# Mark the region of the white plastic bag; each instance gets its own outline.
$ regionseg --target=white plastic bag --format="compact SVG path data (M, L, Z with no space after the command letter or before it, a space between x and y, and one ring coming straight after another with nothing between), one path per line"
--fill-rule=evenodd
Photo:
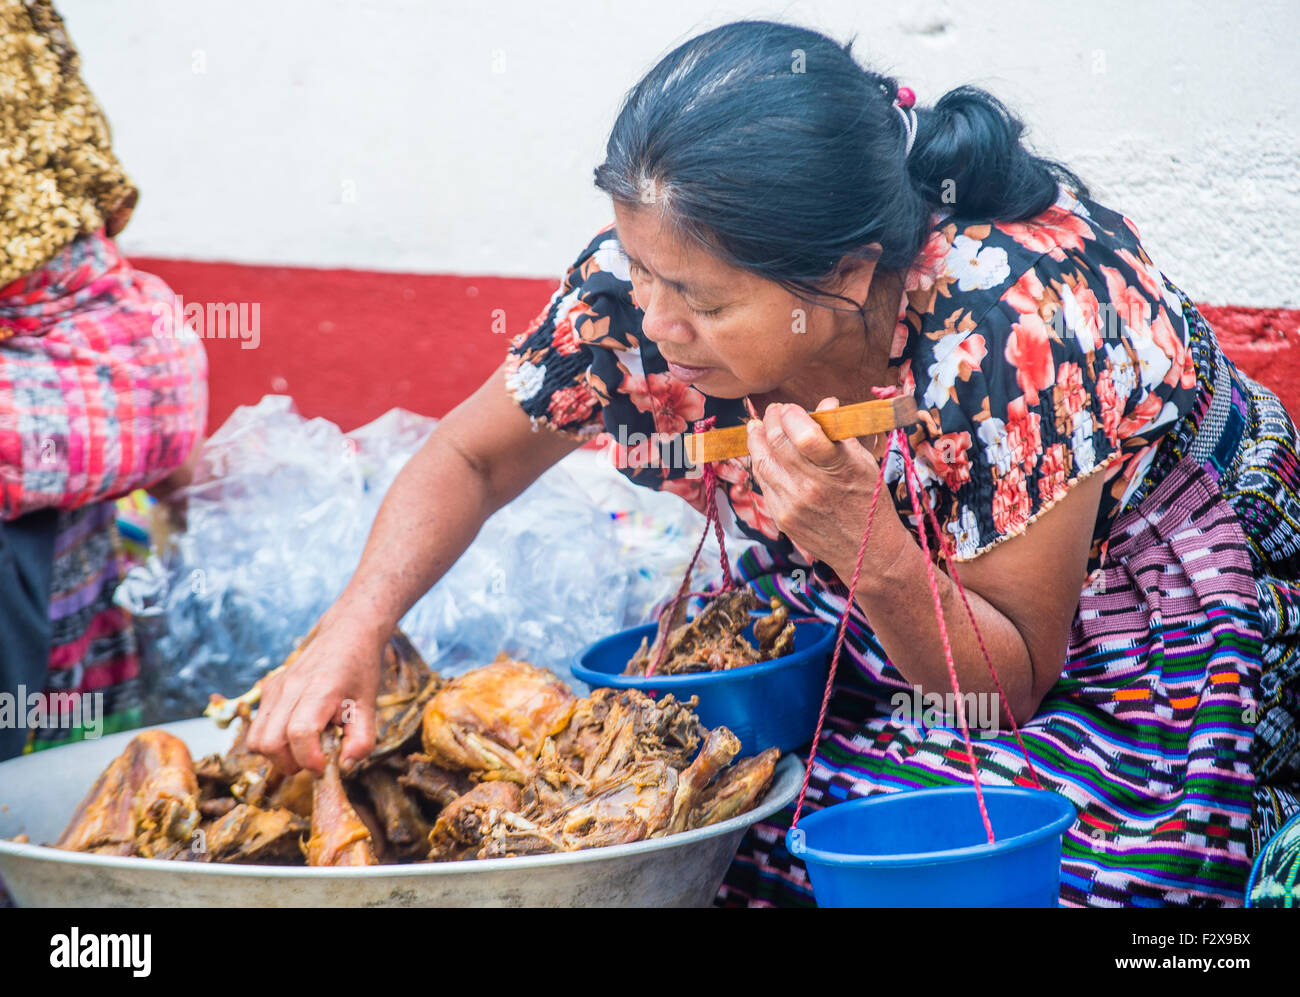
M339 594L357 564L375 514L391 481L437 421L397 409L349 435L323 419L304 420L285 396L266 396L258 405L238 409L206 444L194 485L185 490L187 530L125 577L115 600L138 617L148 722L163 722L200 713L210 694L238 695L280 662ZM564 459L489 520L466 552L400 623L430 664L449 676L490 661L500 650L552 669L571 682L571 658L589 643L627 626L645 622L675 593L705 520L679 497L633 485L612 466L608 452L581 450ZM691 587L697 590L720 580L716 542L708 538ZM746 545L736 540L733 560Z

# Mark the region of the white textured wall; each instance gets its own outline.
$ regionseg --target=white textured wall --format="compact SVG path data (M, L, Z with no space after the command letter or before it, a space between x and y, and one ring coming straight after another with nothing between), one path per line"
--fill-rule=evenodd
M1294 46L1300 37L1300 3L1290 0L1238 4L1101 0L1070 4L1025 0L865 2L855 0L759 5L672 0L643 3L504 1L488 4L418 0L56 0L115 133L117 151L144 194L122 243L135 254L440 272L556 276L611 211L590 181L622 93L675 44L718 23L746 16L778 16L843 37L859 32L858 52L913 86L923 104L960 82L983 84L1024 114L1037 149L1073 164L1105 202L1133 217L1158 265L1198 301L1298 307L1300 267L1300 78Z

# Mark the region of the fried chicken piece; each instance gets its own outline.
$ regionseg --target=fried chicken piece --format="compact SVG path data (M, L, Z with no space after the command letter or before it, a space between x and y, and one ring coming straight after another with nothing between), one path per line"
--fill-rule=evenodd
M348 790L349 802L362 824L364 824L370 835L370 845L376 860L376 864L382 864L395 860L391 855L392 850L385 837L382 823L363 797L365 795L355 786Z
M356 765L352 772L358 772L402 749L419 735L424 709L442 685L442 680L423 660L401 629L394 631L385 645L377 696L375 722L376 742L370 753Z
M310 830L310 822L285 809L262 809L245 804L238 804L225 815L204 829L205 847L202 853L207 861L226 863L260 863L291 864L302 859L300 838Z
M711 785L707 788L692 809L687 824L687 829L693 829L721 822L748 811L767 793L781 752L774 746L755 756L743 759L721 772Z
M520 801L520 787L513 782L495 780L480 783L465 794L444 807L428 837L430 860L444 860L458 858L467 852L476 849L489 829L497 823L501 813L517 811Z
M195 765L196 776L203 785L205 796L229 795L238 801L259 807L266 806L283 778L270 758L247 748L246 739L251 722L245 706L239 715L240 725L231 746L224 755L207 755Z
M685 621L683 599L670 620L661 619L654 644L648 646L646 638L626 666L624 675L644 675L655 660L661 643L667 647L654 674L673 675L725 670L753 664L792 653L795 627L788 619L788 610L776 596L771 601L772 615L754 621L754 634L759 643L757 647L742 634L751 621L749 611L761 605L757 596L748 586L740 586L717 594L690 623Z
M776 595L770 601L771 613L765 617L755 620L753 627L754 636L759 642L760 660L769 660L787 655L794 652L795 624L789 620L789 611L785 604Z
M739 739L725 725L711 731L696 757L681 774L673 801L671 819L663 833L677 833L687 828L691 811L700 799L709 783L724 769L739 752L741 747Z
M268 807L272 809L285 809L301 817L311 819L315 777L310 770L301 769L292 775L282 778L268 800Z
M206 820L215 820L223 816L241 804L232 797L225 796L199 800L198 808L202 818Z
M398 784L417 792L439 808L444 807L470 790L472 784L464 773L449 772L436 764L427 756L417 753L406 756L408 763L405 772L397 777Z
M581 774L592 783L610 782L620 770L640 759L661 759L679 770L685 768L706 731L693 713L699 697L693 697L681 704L670 693L656 700L638 690L601 689L592 695L605 699L603 724L599 740L595 746L584 750ZM568 744L570 752L578 750L574 744Z
M384 836L397 854L408 857L427 851L428 836L432 828L415 801L402 787L393 772L376 766L360 774L359 780L366 790L377 818L383 829Z
M550 671L500 655L492 664L470 671L445 684L429 701L423 716L423 742L425 755L446 769L485 772L487 778L504 778L523 783L544 740L564 729L578 700L566 684Z
M146 730L132 739L125 750L101 773L53 847L94 853L152 857L172 843L188 843L199 824L198 787L192 760L183 741L161 730Z
M314 783L311 824L311 836L304 849L309 866L373 865L377 863L371 831L358 815L349 799L341 780L339 770L340 736L337 728L332 728L322 736L322 746L326 759L326 770Z

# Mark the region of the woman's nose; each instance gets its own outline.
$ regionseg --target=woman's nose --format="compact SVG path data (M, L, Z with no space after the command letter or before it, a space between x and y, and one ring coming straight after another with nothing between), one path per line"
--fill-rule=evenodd
M642 333L654 343L687 343L693 338L693 331L670 306L666 307L665 297L660 293L637 294L637 302L642 309Z

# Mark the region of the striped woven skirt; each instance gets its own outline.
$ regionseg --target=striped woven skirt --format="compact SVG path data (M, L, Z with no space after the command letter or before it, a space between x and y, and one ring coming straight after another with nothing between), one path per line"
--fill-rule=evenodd
M1297 649L1300 644L1300 591L1295 560L1300 547L1300 474L1295 427L1274 395L1236 370L1223 358L1229 387L1201 421L1215 423L1207 434L1171 432L1133 500L1114 522L1106 558L1082 593L1061 678L1021 734L1043 786L1070 798L1080 815L1063 839L1061 903L1068 906L1229 906L1242 904L1251 862L1264 837L1296 810L1300 747L1296 741ZM961 730L899 715L894 696L912 689L890 664L855 604L805 804L806 812L855 797L972 782ZM718 905L813 906L806 870L784 847L792 806L750 829L717 897ZM738 578L808 614L838 622L848 593L792 583L791 565L777 563L765 548L753 547L736 564ZM1024 756L1009 732L972 731L972 745L983 786L1033 785Z

